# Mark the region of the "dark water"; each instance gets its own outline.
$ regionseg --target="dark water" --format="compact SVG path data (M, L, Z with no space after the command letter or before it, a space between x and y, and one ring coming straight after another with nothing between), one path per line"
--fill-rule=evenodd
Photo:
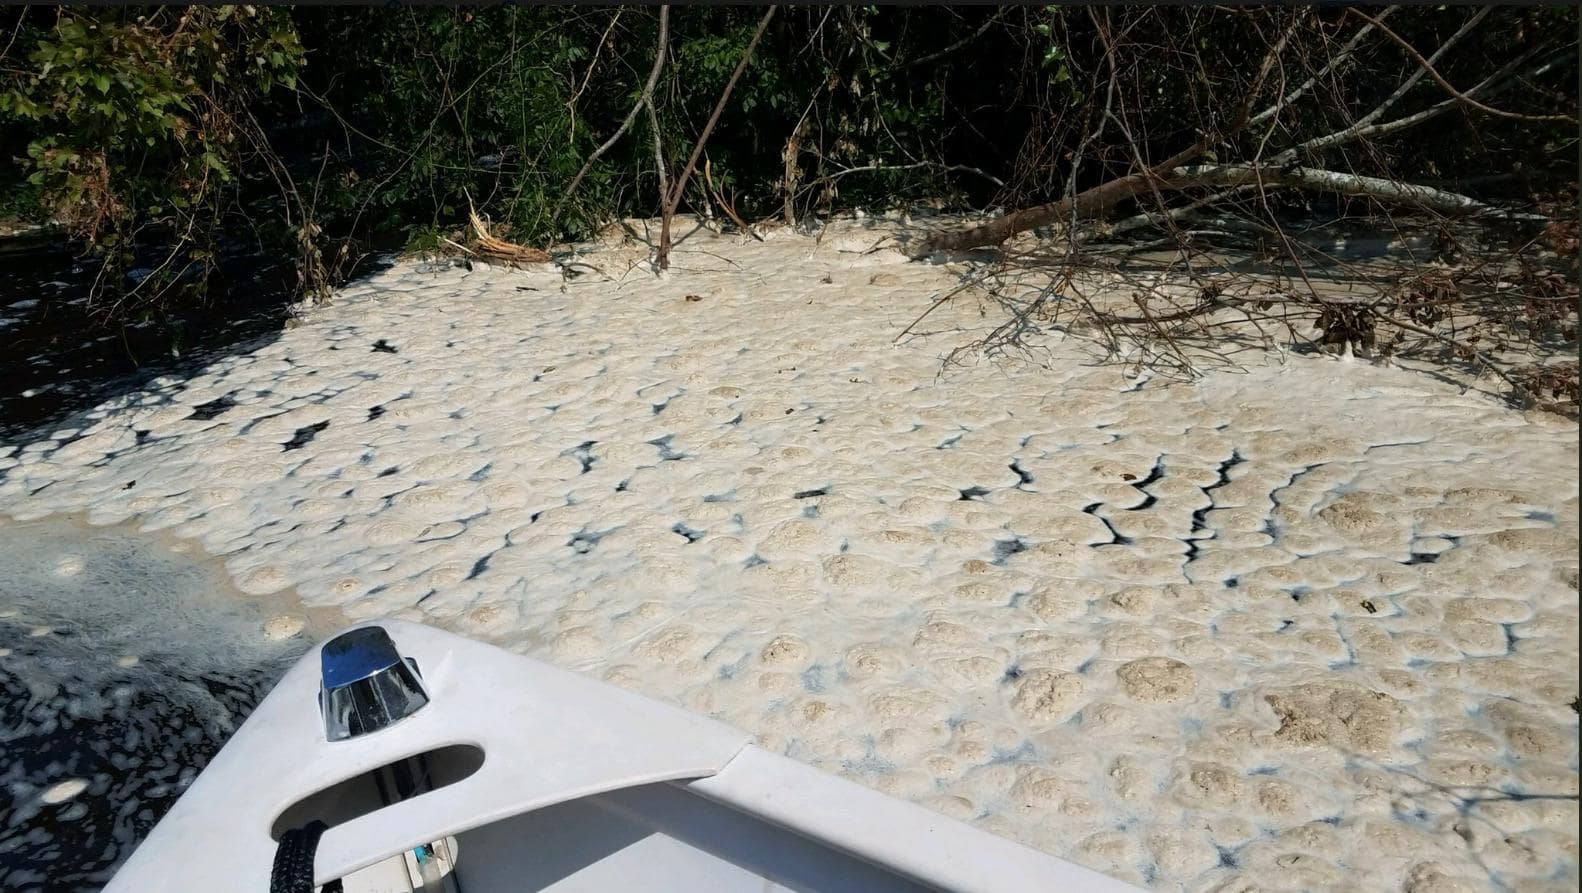
M269 642L261 632L268 612L232 592L218 570L126 529L91 529L63 520L0 526L0 718L0 891L97 891L308 643L303 637ZM86 782L86 787L65 802L46 803L45 793L63 782Z
M296 657L309 647L305 638L269 643L260 631L269 612L234 591L221 572L144 535L59 521L0 525L0 892L98 890ZM208 299L110 326L88 297L98 268L75 247L48 235L0 238L0 454L47 433L74 414L145 389L160 375L172 379L156 391L173 397L191 372L229 354L251 351L281 335L294 297L291 271L239 248L226 254ZM62 802L46 802L62 785L86 787ZM354 273L365 276L389 263L370 257Z
M151 379L228 348L278 336L291 301L288 273L259 259L233 258L233 273L223 278L207 300L130 320L123 326L107 325L102 309L88 298L97 268L93 261L79 257L79 248L44 235L0 239L0 440L11 439L24 431L140 386Z
M294 300L295 273L286 266L237 248L225 252L206 298L168 306L159 311L112 324L88 296L99 267L80 248L50 235L0 238L0 445L111 398L141 389L159 375L179 377L218 358L257 347L280 336ZM352 272L353 279L389 266L386 255L366 257Z

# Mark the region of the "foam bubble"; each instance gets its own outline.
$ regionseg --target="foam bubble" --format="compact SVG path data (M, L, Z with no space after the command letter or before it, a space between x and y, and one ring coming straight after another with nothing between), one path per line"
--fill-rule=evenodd
M41 802L52 805L66 802L74 798L87 789L90 783L87 779L78 778L59 782L44 790L40 795Z

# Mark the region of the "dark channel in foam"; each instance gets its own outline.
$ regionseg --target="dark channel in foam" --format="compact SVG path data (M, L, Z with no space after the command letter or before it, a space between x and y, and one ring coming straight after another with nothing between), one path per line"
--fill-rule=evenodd
M309 644L305 637L269 642L261 630L270 613L234 591L221 571L168 548L155 539L118 528L91 528L65 520L0 524L0 660L0 787L0 891L98 891L290 664ZM79 793L58 803L46 802L45 793L65 782L87 783Z

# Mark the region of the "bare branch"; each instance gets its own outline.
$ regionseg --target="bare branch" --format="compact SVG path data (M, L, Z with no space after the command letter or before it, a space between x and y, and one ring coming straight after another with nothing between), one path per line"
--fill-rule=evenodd
M1397 180L1305 167L1258 166L1249 164L1183 166L1162 186L1178 189L1205 185L1222 187L1263 184L1289 186L1346 195L1368 197L1395 204L1407 204L1446 215L1491 218L1530 222L1547 222L1549 218L1541 215L1507 211L1460 194Z
M938 162L921 161L912 164L892 165L874 164L843 168L820 179L832 181L853 173L906 170L925 168L933 168L948 172L958 172L971 173L989 181L1002 188L1006 185L1004 181L976 167L958 164L946 164Z
M1275 103L1252 117L1249 121L1249 127L1255 127L1277 114L1286 107L1298 100L1322 78L1342 65L1356 49L1375 25L1368 23L1362 26L1341 49L1317 72L1303 83L1283 96ZM1381 22L1395 11L1396 7L1386 7L1375 20Z
M1443 89L1461 103L1489 114L1504 118L1527 121L1575 121L1575 117L1567 115L1526 115L1504 111L1481 103L1455 88L1408 42L1378 20L1367 15L1354 7L1346 9L1347 14L1360 18L1373 25L1399 46ZM1479 12L1479 17L1488 11L1488 6Z
M659 196L660 200L659 205L663 207L669 191L668 171L663 151L662 136L656 111L653 104L651 95L643 102L648 114L650 127L652 134L652 145L655 161Z
M581 95L585 90L596 68L601 54L610 34L625 10L618 7L596 46L581 83L575 90L567 102L568 116L570 123L568 138L575 139L576 104Z
M1117 221L1102 228L1090 230L1077 236L1077 242L1084 243L1098 237L1112 237L1150 225L1158 225L1165 219L1177 221L1190 216L1203 208L1240 194L1256 190L1257 186L1253 184L1245 184L1211 194L1188 204L1160 212L1145 212Z
M1314 138L1281 153L1271 160L1279 164L1297 158L1301 152L1313 153L1360 140L1383 135L1416 126L1450 111L1458 106L1458 100L1451 98L1407 116L1380 123L1373 123L1388 105L1389 101L1345 129ZM1512 61L1466 91L1467 96L1487 89L1491 93L1496 93L1508 87L1513 81L1506 77L1531 58L1531 54ZM1531 78L1540 76L1564 60L1575 56L1574 50L1559 55L1529 71L1525 76Z
M1177 168L1201 156L1205 151L1232 138L1246 127L1251 110L1276 59L1284 49L1294 29L1288 28L1278 41L1267 50L1255 77L1237 110L1227 125L1202 135L1193 144L1153 166L1050 203L1014 212L975 226L952 232L937 233L921 242L914 256L920 256L939 251L956 251L1001 243L1016 233L1053 222L1070 214L1073 220L1097 215L1125 200L1152 188L1155 182L1166 178Z
M641 94L617 130L592 153L567 187L551 213L550 220L557 220L564 206L596 161L618 142L631 126L646 103L650 102L664 64L668 46L670 5L662 5L659 14L659 32L653 66Z
M685 166L673 186L662 211L660 240L655 262L659 270L667 269L671 244L670 233L670 223L684 193L687 182L695 168L710 135L742 74L750 61L753 53L777 10L772 4L765 12L697 140Z

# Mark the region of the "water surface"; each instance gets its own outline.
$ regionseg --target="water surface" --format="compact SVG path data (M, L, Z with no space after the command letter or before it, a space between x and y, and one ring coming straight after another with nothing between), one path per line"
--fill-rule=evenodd
M0 891L98 890L192 780L293 659L309 646L306 634L274 642L262 633L272 607L236 593L220 569L203 557L182 553L181 546L123 528L92 528L70 519L0 525L0 706Z

